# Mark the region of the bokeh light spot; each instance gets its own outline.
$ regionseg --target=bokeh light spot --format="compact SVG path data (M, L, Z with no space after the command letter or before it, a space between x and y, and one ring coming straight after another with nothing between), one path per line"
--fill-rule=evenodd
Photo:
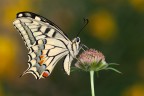
M16 58L17 48L16 49L17 43L16 45L15 41L8 39L10 38L4 37L0 37L0 78L9 78L14 76L12 75L14 75L16 71L16 67L15 62Z
M90 16L90 22L91 20L90 27L91 31L93 36L94 36L98 39L104 42L107 42L113 40L115 38L117 31L117 27L116 22L113 16L110 12L103 10L99 10L101 11L96 12Z
M28 11L33 9L32 5L32 1L31 0L27 0L23 1L24 0L17 0L19 1L15 0L17 1L12 1L11 3L10 0L8 4L7 2L7 4L3 10L3 17L2 21L4 25L11 28L12 26L11 25L15 18L16 18L16 14L19 12L24 11Z
M144 0L129 0L130 4L132 5L134 9L140 12L144 12Z
M126 89L122 95L123 96L144 96L144 85L142 84L136 84Z

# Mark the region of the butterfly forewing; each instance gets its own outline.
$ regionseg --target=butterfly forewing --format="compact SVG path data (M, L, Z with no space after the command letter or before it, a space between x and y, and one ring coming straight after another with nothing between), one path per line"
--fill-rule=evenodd
M26 45L28 48L34 44L36 40L47 38L47 37L58 38L67 39L65 40L70 41L67 37L55 24L50 21L46 19L45 18L33 13L29 12L21 12L17 14L17 18L13 23L16 28L20 33L20 34L24 40L26 44Z
M29 67L28 68L23 74L23 75L27 73L31 73L37 78L35 79L40 79L40 78L49 76L56 64L61 58L65 56L64 65L64 69L69 76L70 70L70 66L73 59L72 55L69 53L73 53L71 48L73 48L72 43L74 43L70 41L66 35L66 34L63 33L59 27L49 20L41 16L31 12L21 12L17 14L17 18L13 23L15 27L19 32L23 39L29 51L28 56L29 58L28 63Z

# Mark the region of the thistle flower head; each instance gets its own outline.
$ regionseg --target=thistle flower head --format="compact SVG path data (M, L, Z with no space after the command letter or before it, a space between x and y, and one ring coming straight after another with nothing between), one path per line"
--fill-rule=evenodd
M90 49L86 51L81 54L79 58L82 64L83 63L88 63L86 64L97 63L101 61L101 60L104 61L105 61L105 59L104 55L100 52L96 50L92 49Z
M81 69L85 71L97 71L110 69L115 71L119 73L121 73L119 71L111 67L108 66L113 65L117 65L113 63L106 63L105 58L105 56L100 52L94 49L90 49L85 51L81 54L80 55L78 59L78 60L75 65L77 69L78 68Z

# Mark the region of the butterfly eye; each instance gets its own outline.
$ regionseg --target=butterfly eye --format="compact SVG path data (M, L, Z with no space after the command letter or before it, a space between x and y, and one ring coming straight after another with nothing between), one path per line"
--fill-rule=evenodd
M80 38L78 36L76 39L76 42L80 42Z

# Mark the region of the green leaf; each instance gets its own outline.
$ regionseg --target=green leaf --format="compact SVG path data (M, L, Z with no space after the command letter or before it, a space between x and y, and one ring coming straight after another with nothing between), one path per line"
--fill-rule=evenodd
M108 65L118 65L120 64L114 63L108 63Z
M116 69L111 67L107 67L106 70L112 70L118 73L123 74L121 72Z

